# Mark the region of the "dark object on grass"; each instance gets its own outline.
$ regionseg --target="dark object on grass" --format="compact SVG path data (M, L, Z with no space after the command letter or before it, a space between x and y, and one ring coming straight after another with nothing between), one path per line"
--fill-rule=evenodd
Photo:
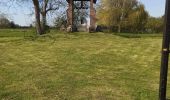
M102 29L102 27L98 25L96 29L96 32L103 32Z

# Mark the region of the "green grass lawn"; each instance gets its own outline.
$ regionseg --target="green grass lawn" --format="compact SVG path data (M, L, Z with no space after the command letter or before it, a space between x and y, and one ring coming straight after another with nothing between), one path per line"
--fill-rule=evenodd
M35 35L35 29L0 29L0 37L30 37Z
M38 37L33 38L33 37L28 38L22 37L0 37L0 96L1 100L158 100L159 76L160 62L161 39L161 35L151 36L147 35L134 38L128 38L116 35L100 33L77 33L69 35L64 34L55 32L51 32L53 33L44 36ZM169 98L170 96L170 84L169 82L168 93Z

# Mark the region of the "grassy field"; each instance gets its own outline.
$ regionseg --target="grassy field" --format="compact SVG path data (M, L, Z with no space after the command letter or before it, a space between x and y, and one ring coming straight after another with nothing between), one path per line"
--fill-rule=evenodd
M56 32L43 36L39 37L29 37L25 38L23 35L15 37L7 37L1 34L4 32L0 32L0 79L0 96L1 100L158 100L159 76L160 62L161 39L161 35L141 35L126 37L129 36L124 34L120 35L115 34L94 33L92 34L86 33L76 33L68 35ZM169 98L170 96L170 84L169 82L168 93Z
M28 37L35 36L35 29L0 29L0 37Z

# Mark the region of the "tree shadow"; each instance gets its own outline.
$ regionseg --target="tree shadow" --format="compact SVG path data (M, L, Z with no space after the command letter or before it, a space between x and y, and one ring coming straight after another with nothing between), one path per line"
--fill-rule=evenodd
M115 35L126 38L141 38L148 37L153 38L158 37L158 38L162 37L162 34L152 34L146 33L148 34L140 33L142 34L130 33L114 33L114 35Z

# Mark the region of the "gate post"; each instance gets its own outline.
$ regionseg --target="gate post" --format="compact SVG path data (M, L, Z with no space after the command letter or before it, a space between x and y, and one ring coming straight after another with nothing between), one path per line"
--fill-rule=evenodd
M74 16L73 15L74 11L73 6L74 5L73 2L74 4L73 0L69 0L68 4L69 2L69 6L67 10L67 28L71 28L70 30L72 33L73 30L73 28L74 24L73 26L74 22L73 24Z
M90 23L89 32L95 32L96 30L96 13L95 9L93 5L94 1L92 0L90 0Z

